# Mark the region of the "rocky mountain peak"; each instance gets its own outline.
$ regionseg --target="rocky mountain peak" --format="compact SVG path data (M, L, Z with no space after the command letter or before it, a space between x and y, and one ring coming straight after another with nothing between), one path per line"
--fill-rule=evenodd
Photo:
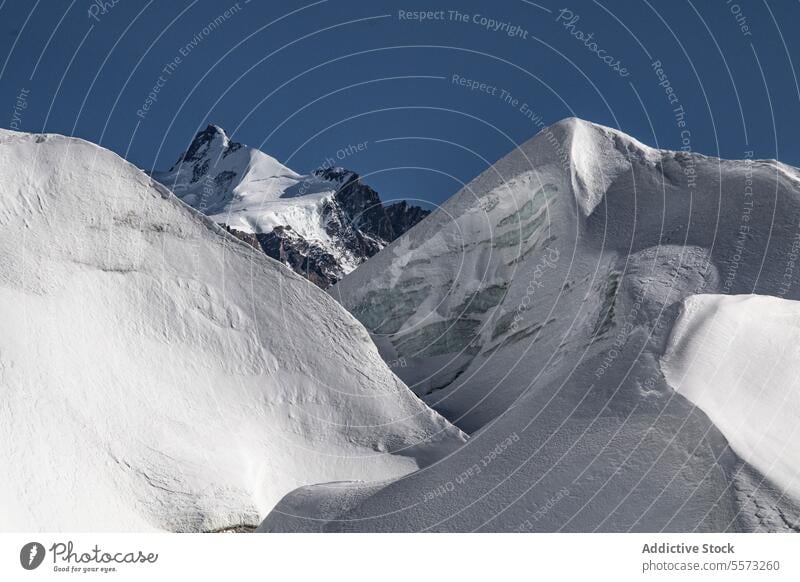
M153 177L171 189L181 200L204 213L250 244L257 243L264 252L322 287L332 285L428 215L428 211L403 203L385 205L376 191L364 183L358 173L339 166L324 166L303 177L260 150L232 141L221 127L210 124L196 135L187 149L168 172L154 172Z
M216 125L209 124L206 128L198 132L187 149L170 169L172 171L182 164L192 164L203 161L216 154L224 156L241 148L242 144L232 141L227 134L224 129Z
M344 184L351 181L359 180L360 176L356 173L345 168L337 166L332 167L324 166L313 171L313 175L332 183Z

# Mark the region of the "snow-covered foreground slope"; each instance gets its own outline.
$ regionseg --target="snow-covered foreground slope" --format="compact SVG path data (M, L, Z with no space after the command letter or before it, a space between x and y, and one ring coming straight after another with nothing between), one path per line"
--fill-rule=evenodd
M403 202L384 205L376 192L362 182L356 173L334 166L330 162L308 175L298 174L258 149L232 141L221 127L211 125L197 134L190 145L168 172L156 172L152 175L186 203L211 217L216 223L225 225L235 234L323 288L333 284L426 216L429 212Z
M697 294L758 294L800 299L797 220L800 215L800 183L796 170L771 161L724 161L695 154L655 150L618 131L570 118L548 128L490 168L421 223L330 290L370 330L382 354L400 376L431 405L473 435L467 445L445 460L400 479L369 486L308 487L287 496L262 525L263 531L311 530L692 531L800 529L797 489L788 484L794 459L782 412L773 431L752 425L764 438L747 431L731 434L742 404L721 405L720 392L737 372L743 375L742 395L759 424L780 396L794 390L790 372L774 374L780 355L738 361L719 382L707 373L726 338L716 336L708 346L697 338L716 325L680 322L686 337L669 340L684 299ZM743 332L754 354L783 349L772 331L779 316L759 317L745 316L761 331ZM720 334L739 322L727 315ZM760 391L767 377L776 382L768 392ZM705 361L698 369L686 362Z
M702 409L722 432L738 455L776 483L788 495L800 500L800 421L800 361L797 356L800 348L800 303L766 296L750 296L695 295L686 299L679 319L674 327L662 365L667 382L676 390Z
M401 476L462 444L463 435L421 403L386 367L362 326L321 290L223 231L131 165L110 152L78 139L0 131L0 373L0 528L7 530L209 530L257 524L285 493L303 484L344 479L373 480Z

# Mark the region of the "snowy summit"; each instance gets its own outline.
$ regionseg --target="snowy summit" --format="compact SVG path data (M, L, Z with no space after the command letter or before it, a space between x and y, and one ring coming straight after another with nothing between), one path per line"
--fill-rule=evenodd
M429 212L401 201L385 206L376 191L362 183L359 174L333 165L322 167L307 175L299 175L260 150L232 141L221 127L210 125L198 134L168 172L156 172L152 175L186 203L211 217L216 222L227 227L230 232L324 288L336 282L426 216Z
M800 291L796 238L800 203L800 172L770 160L733 161L651 148L617 130L572 118L550 126L485 171L430 216L330 290L369 329L385 360L405 362L394 370L428 404L473 436L457 453L430 468L392 483L369 487L305 488L286 497L262 526L262 530L455 531L773 531L800 529L800 499L794 429L800 404L792 347L800 343L797 308Z

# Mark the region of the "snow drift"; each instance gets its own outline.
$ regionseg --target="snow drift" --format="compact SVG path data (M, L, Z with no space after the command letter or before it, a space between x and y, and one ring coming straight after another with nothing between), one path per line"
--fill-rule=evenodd
M200 531L255 525L287 491L308 483L348 479L374 480L400 476L460 445L462 434L422 404L386 367L362 326L318 288L228 234L115 154L83 141L55 135L33 135L2 131L0 135L0 247L4 258L0 270L0 466L4 467L0 485L3 530L145 530Z
M740 422L741 405L718 404L724 380L704 389L706 367L694 368L693 357L708 361L727 340L716 336L709 348L693 338L709 325L681 324L672 344L669 336L684 299L697 294L760 294L798 300L798 227L800 187L797 170L770 160L731 161L651 148L619 131L572 118L548 127L476 178L438 210L330 290L370 331L383 356L410 387L447 418L474 435L465 447L437 464L397 480L371 486L307 487L286 497L261 526L263 531L310 530L409 531L769 531L799 528L798 496L788 466L793 462L782 419L757 442L749 430L735 435L729 425ZM775 356L741 362L728 373L747 370L742 389L758 419L772 409L778 395L792 391L791 374L773 375ZM756 354L777 348L769 337L778 315L760 322L754 311L747 318L763 330L749 335ZM755 379L775 378L775 388L763 394ZM675 346L689 345L691 355L678 355ZM727 316L721 332L738 320ZM780 457L776 470L767 466Z
M662 365L666 379L672 387L702 409L722 432L738 455L796 499L800 499L800 447L796 446L800 430L797 425L800 414L800 366L797 354L800 343L800 303L766 296L751 295L747 296L696 295L685 299L680 317L673 329Z

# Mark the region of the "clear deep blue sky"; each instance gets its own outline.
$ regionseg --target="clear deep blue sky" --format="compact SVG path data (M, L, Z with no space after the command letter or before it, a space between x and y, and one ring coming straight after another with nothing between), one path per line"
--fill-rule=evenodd
M241 1L152 2L118 0L115 6L83 0L41 1L0 0L0 126L36 132L45 131L78 136L102 144L146 169L168 167L197 131L210 122L223 126L238 141L257 146L300 172L309 171L351 144L367 143L362 149L340 163L365 175L384 197L443 201L486 167L540 130L521 110L525 104L548 124L572 115L622 129L648 144L678 150L687 136L693 151L739 159L750 149L756 158L774 158L800 166L800 148L797 138L800 98L794 65L800 66L800 42L794 29L800 18L799 2L724 1L626 2L496 0L447 2L330 0L316 3ZM420 22L401 17L401 11L440 10L444 19ZM678 101L671 105L651 63L659 60ZM473 90L453 82L454 74L498 89ZM157 98L148 111L139 114L151 90L161 84ZM594 50L625 67L626 77L603 62ZM509 26L489 31L481 16ZM678 127L674 107L683 106L685 128ZM504 101L501 90L507 90L517 102ZM458 10L467 19L455 18L450 10Z

